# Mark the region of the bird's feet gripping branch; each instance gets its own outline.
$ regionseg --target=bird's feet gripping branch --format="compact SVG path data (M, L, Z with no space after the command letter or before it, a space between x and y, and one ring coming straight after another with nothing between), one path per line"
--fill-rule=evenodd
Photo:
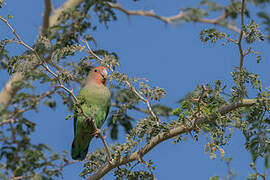
M95 132L91 133L91 136L95 136L97 138L101 136L101 130L97 128Z

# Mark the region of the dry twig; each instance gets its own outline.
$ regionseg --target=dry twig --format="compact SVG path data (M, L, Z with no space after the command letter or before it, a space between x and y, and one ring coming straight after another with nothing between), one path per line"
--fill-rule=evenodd
M242 43L243 32L244 26L244 12L245 4L245 0L242 0L241 5L241 28L239 36L237 45L238 45L240 56L240 62L239 71L241 72L242 70L244 58L244 54L241 43Z

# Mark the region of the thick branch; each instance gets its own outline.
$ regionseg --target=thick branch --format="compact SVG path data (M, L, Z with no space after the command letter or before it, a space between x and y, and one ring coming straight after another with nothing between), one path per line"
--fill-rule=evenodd
M123 8L120 4L117 4L106 2L106 6L107 5L111 8L117 9L126 14L126 15L130 15L145 16L152 17L160 20L166 23L171 23L176 20L181 19L183 16L183 12L181 9L180 12L176 15L168 17L160 16L156 14L155 14L154 10L147 11L141 10L133 11L135 10L127 10Z
M12 99L15 95L18 89L13 86L13 83L19 81L23 79L23 77L22 73L18 72L19 73L15 73L6 84L0 93L0 111L6 109L9 105Z
M92 180L96 180L102 178L102 177L113 169L117 167L131 162L137 160L141 157L142 157L150 151L156 146L162 142L182 134L194 130L191 128L192 129L188 129L183 125L181 126L173 129L168 132L163 132L154 137L151 141L140 149L136 151L129 156L120 158L120 160L113 160L111 164L108 164L108 163L101 168L94 174L88 179ZM245 100L224 106L218 111L219 114L224 115L228 113L241 107L246 107L251 106L256 103L256 99L245 99ZM197 124L201 124L206 122L209 121L215 121L218 116L218 114L217 113L213 113L209 118L205 117L194 119L192 123L193 125Z
M61 16L62 12L66 11L67 10L75 7L79 5L84 1L82 0L68 0L62 5L64 6L62 6L56 10L54 12L52 16L50 16L49 22L49 26L51 27L57 25L59 25L61 23L61 19L59 17Z
M42 32L43 32L48 29L49 25L49 21L52 8L52 5L51 0L44 0L45 4L45 9L43 17L43 19Z
M110 7L118 10L124 13L129 16L130 15L145 16L154 18L162 21L169 24L173 24L178 20L182 19L185 20L186 15L184 11L182 10L179 11L179 13L173 16L166 17L157 15L154 11L154 10L147 11L143 10L128 10L124 8L119 4L112 3L106 2L106 5ZM221 23L227 16L226 12L224 10L224 13L218 17L213 19L209 19L201 18L194 20L190 20L193 22L198 22L202 23L218 25L226 28L235 32L240 33L240 31L237 27L230 24L227 24Z

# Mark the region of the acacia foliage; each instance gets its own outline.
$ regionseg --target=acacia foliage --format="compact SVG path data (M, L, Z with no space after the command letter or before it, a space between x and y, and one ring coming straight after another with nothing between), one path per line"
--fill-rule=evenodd
M21 179L51 179L62 175L62 169L69 164L78 162L70 161L66 151L61 154L55 152L44 143L35 145L31 141L31 135L35 130L35 121L24 117L24 112L31 110L38 110L39 105L45 105L53 109L63 104L72 112L74 101L72 94L65 90L75 84L81 85L94 62L108 67L113 71L110 76L113 108L108 119L111 138L117 139L119 125L123 126L127 133L127 143L110 145L110 152L113 158L112 169L117 179L147 179L154 179L154 160L144 161L143 154L139 155L141 148L151 144L158 135L169 136L172 130L182 127L197 141L200 135L208 139L204 150L214 159L218 150L223 155L224 153L222 147L228 144L234 129L239 129L246 138L245 148L250 152L254 163L259 158L264 159L266 169L268 165L270 149L269 138L269 99L270 91L263 86L257 74L244 68L235 67L232 71L232 77L235 83L230 87L225 87L221 81L216 80L213 85L207 84L199 85L185 98L179 101L178 109L172 109L157 102L167 93L162 88L149 86L148 81L129 76L118 71L119 62L117 54L103 49L89 50L84 41L99 43L90 33L98 30L96 22L92 14L95 13L99 23L108 26L108 22L117 20L115 10L106 3L116 3L115 0L88 0L62 12L58 19L59 23L49 27L42 31L32 46L32 50L28 48L22 55L15 55L7 49L8 45L19 40L5 38L0 41L0 68L11 75L20 74L23 78L13 83L14 94L8 106L0 105L1 124L2 128L0 132L0 176L4 179L14 178ZM245 5L242 17L250 21L241 27L237 26L244 36L243 43L249 44L250 48L243 50L242 55L254 54L257 62L262 61L259 53L252 49L252 43L270 38L270 18L262 5L270 5L268 0L248 0ZM200 19L208 17L217 12L226 13L225 17L216 24L226 28L233 26L237 27L234 23L241 18L241 9L242 1L232 0L224 4L220 4L216 1L201 0L196 7L187 7L183 9L184 15L174 23L200 22ZM81 176L85 178L98 172L108 165L108 155L104 149L97 149L96 151L88 155ZM222 31L215 27L211 27L201 31L200 38L203 43L221 41L226 44L233 43L237 48L242 42L240 38L235 40L231 38L231 34ZM251 104L235 108L225 113L219 110L225 106L240 102L248 97L251 92L256 93ZM175 144L184 140L187 135L182 132L172 137ZM256 7L258 11L258 21L252 21L250 5ZM251 165L255 172L247 178L256 179L261 177L255 166ZM130 115L129 111L136 111L141 112L141 119L136 119ZM57 102L54 95L61 96L63 102ZM260 23L265 30L262 34L258 29ZM79 60L70 60L75 55L81 56ZM119 164L126 159L133 159L127 163ZM89 52L89 54L82 53L85 51ZM130 158L135 154L135 159ZM49 70L55 73L55 77ZM213 180L220 177L212 177ZM12 18L9 15L6 19ZM67 119L72 118L71 114ZM41 91L36 91L37 87Z

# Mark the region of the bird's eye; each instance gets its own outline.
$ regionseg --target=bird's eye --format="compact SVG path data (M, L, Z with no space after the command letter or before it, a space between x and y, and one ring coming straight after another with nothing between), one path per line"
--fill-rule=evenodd
M97 69L95 69L94 72L97 72Z

